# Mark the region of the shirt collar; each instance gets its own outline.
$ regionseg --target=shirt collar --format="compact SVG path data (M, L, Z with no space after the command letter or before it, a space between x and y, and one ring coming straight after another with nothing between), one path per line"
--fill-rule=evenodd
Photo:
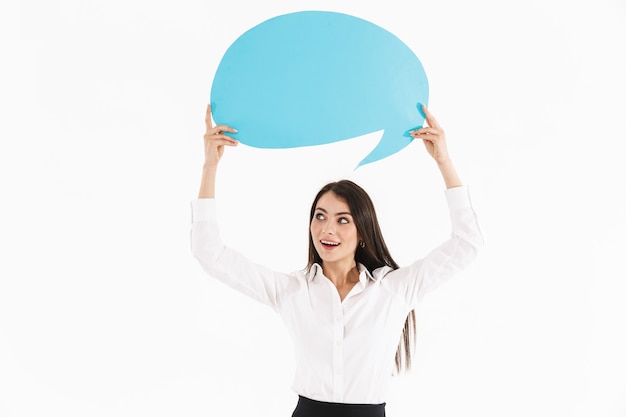
M377 281L365 266L359 263L357 263L357 267L360 273L359 275L359 279L362 284L365 285L368 280L370 280Z
M367 269L365 266L360 263L357 263L357 268L359 271L359 282L364 286L368 280L376 281L378 278L373 276ZM311 267L307 275L307 280L312 281L318 274L321 275L323 274L322 267L318 263L314 263Z

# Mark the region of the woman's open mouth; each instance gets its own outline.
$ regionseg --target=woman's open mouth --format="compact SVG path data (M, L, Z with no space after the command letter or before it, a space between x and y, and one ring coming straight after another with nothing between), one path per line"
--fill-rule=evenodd
M326 240L320 240L320 242L325 249L331 250L339 246L340 244L341 243L337 242Z

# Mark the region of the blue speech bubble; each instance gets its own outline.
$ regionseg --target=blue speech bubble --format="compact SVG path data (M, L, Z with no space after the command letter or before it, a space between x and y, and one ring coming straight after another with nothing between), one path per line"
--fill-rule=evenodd
M320 11L304 11L274 17L259 24L241 35L226 51L216 71L211 90L213 117L217 123L235 127L239 132L233 136L246 145L261 148L290 148L326 144L356 137L384 129L381 141L357 166L382 159L406 147L412 140L408 132L423 125L424 118L420 106L428 103L428 82L423 66L415 54L396 36L384 29L363 19L341 13Z

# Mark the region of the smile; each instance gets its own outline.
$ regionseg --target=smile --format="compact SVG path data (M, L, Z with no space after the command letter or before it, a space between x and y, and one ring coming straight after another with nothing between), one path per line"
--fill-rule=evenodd
M326 247L336 247L340 245L340 243L339 242L335 242L326 240L320 240L320 243Z

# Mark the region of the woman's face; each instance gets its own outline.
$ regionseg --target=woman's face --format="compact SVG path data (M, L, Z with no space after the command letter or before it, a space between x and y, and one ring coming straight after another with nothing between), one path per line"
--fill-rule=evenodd
M338 197L331 190L322 195L317 202L310 227L311 236L316 250L324 263L344 262L353 263L359 238L355 223L346 202Z

